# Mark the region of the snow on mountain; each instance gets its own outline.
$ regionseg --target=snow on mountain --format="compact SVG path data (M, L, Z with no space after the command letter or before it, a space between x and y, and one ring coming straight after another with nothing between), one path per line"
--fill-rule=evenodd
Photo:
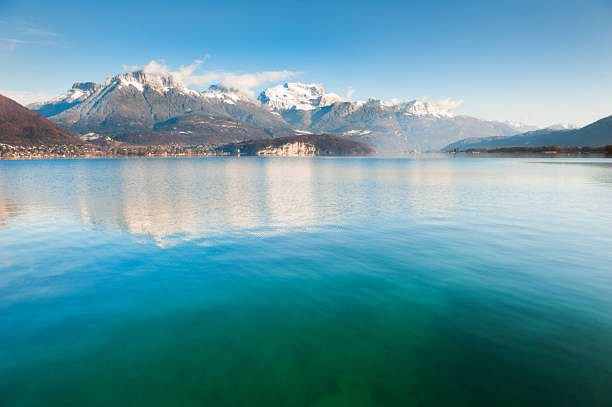
M29 105L29 108L49 117L59 114L82 103L92 101L109 94L109 92L118 91L136 92L141 94L150 93L158 94L163 97L172 91L173 95L181 95L194 99L198 99L205 103L212 101L234 105L239 102L257 103L247 96L237 91L231 90L218 85L213 85L202 92L186 87L183 83L170 74L148 73L141 71L137 71L108 77L104 85L90 82L84 83L75 83L70 90L48 101Z
M252 100L247 96L237 91L232 90L224 87L220 85L211 85L211 86L202 92L201 91L201 96L211 100L215 100L220 102L234 105L239 102L248 102L252 103Z
M405 111L404 114L409 115L423 116L427 115L431 115L437 117L452 117L454 116L453 112L449 109L442 106L438 104L426 101L413 100L413 101L408 102L400 104L400 107Z
M100 89L101 85L91 82L77 82L73 84L72 88L57 97L53 98L46 102L41 102L32 104L28 106L31 110L44 104L74 103L81 101L85 99Z
M393 107L397 105L398 103L393 101L391 102L383 101L383 100L372 97L371 97L366 101L360 101L353 103L358 107L366 106L373 107L371 106L384 107Z
M292 109L299 110L310 110L331 105L338 102L349 102L349 100L332 93L326 94L324 89L321 85L315 84L291 83L285 83L284 85L280 85L264 90L260 95L258 99L262 104L270 106L273 110L288 110Z
M536 126L527 124L522 122L516 121L510 121L508 120L499 122L507 125L516 130L517 133L523 133L525 132L537 130L539 128Z
M502 123L506 124L516 129L518 133L524 133L539 130L552 130L556 131L561 130L573 130L579 128L576 125L568 123L561 123L552 125L545 127L539 127L527 124L522 122L510 121L503 121Z
M263 104L268 106L277 111L287 111L292 109L306 111L332 105L338 102L349 103L355 108L363 106L378 106L382 108L391 108L394 110L401 110L404 114L418 116L453 117L454 115L450 109L439 104L431 102L414 100L408 101L393 101L389 102L374 98L370 98L365 102L353 102L336 94L330 93L326 93L323 87L317 84L287 83L286 84L266 89L260 95L258 99Z
M545 129L558 131L559 130L572 130L580 128L574 124L566 123L558 123L560 124L556 124L546 127L547 128Z
M261 138L286 133L341 134L346 137L371 144L380 152L397 152L435 150L456 140L468 137L502 137L519 133L516 127L505 123L485 121L461 115L455 116L452 109L460 103L447 100L433 102L416 100L406 101L370 99L366 102L354 102L332 93L326 93L323 87L317 84L289 83L265 89L256 101L239 91L214 84L202 92L188 88L174 75L137 71L109 77L104 85L92 83L76 84L66 93L34 109L75 135L86 135L91 132L133 143L178 141L186 143L197 138L198 142L215 142L252 136ZM240 123L241 133L234 127L226 128L227 120ZM214 123L199 123L200 117L214 117Z
M407 116L431 116L439 118L443 117L454 118L454 112L449 108L441 104L432 102L415 100L405 101L399 101L395 100L389 101L385 101L371 97L367 102L356 102L356 105L361 106L375 106L377 105L384 108L389 108L394 111L398 111Z
M192 95L197 95L200 93L195 90L190 89L185 86L171 74L158 74L146 73L142 71L135 71L135 72L120 74L113 77L109 77L106 82L106 87L132 87L141 92L145 91L145 87L151 90L161 93L167 93L170 89L174 89L182 93Z
M254 137L269 136L279 131L286 132L290 128L279 115L273 115L270 109L240 92L219 86L212 86L202 92L188 88L172 74L149 73L140 71L116 75L108 78L104 85L92 84L92 90L87 92L76 85L74 89L59 97L63 101L71 99L71 103L63 102L60 106L51 102L35 107L36 111L48 117L54 122L75 135L84 135L92 132L105 136L110 136L119 140L136 140L144 143L156 140L167 140L167 132L157 126L172 119L205 114L221 120L232 119L248 130L240 139L251 133ZM219 122L204 129L197 130L207 136L197 140L226 140L231 135L223 133L223 124ZM188 127L189 120L181 120L178 125ZM224 137L212 137L215 131ZM171 134L181 134L182 128Z
M28 108L37 112L47 117L52 116L70 108L82 102L97 92L102 88L102 85L91 82L77 82L73 84L72 88L60 95L45 102L34 103L27 106Z

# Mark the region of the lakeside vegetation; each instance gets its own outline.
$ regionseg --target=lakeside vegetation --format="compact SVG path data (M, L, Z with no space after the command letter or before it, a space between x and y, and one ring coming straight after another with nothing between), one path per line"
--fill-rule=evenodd
M530 156L534 155L541 156L557 156L561 155L576 156L595 156L612 157L612 145L598 146L577 146L567 147L555 145L546 145L544 146L517 146L507 147L485 148L471 148L463 150L455 149L448 152L451 155L463 153L463 154L480 155L480 154L495 155Z

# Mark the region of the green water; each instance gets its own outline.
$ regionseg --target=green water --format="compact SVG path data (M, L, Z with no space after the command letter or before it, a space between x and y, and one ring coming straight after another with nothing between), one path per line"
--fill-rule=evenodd
M212 159L0 161L0 406L429 406L439 405L492 406L612 406L612 162L604 160L553 160L423 159Z

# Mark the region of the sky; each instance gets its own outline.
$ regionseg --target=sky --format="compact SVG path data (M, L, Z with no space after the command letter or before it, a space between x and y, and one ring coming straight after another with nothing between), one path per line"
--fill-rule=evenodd
M360 101L373 97L385 100L425 99L458 105L454 112L485 119L517 121L540 126L562 123L583 125L612 114L612 0L416 1L232 1L107 1L103 2L0 0L0 93L24 103L47 99L62 93L78 81L104 82L107 77L132 69L145 67L181 73L191 88L200 89L217 82L237 84L255 96L264 88L288 81L322 84L326 90Z

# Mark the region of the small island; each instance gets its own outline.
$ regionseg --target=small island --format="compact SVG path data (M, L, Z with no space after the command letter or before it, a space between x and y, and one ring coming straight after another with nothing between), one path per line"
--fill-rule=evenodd
M263 139L251 140L228 144L221 146L216 149L216 155L255 156L367 156L375 154L375 150L370 146L364 143L332 135L296 135L296 136L276 138L272 139Z

